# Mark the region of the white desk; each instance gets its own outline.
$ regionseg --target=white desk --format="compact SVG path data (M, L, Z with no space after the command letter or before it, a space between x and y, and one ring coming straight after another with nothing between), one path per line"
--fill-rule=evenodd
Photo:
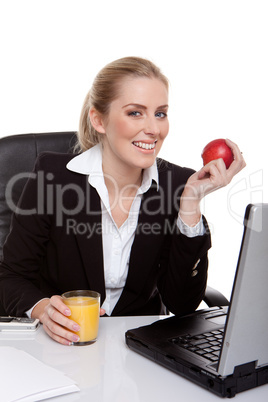
M126 345L124 336L126 330L151 323L157 320L159 316L151 317L124 317L100 318L99 338L95 344L81 347L75 346L63 346L50 339L41 326L34 335L13 335L0 333L0 346L12 346L25 351L46 364L58 369L77 382L80 392L50 399L51 401L66 402L78 401L83 402L163 402L167 401L200 402L218 402L223 400L202 388L130 350ZM268 402L268 384L236 395L234 402Z

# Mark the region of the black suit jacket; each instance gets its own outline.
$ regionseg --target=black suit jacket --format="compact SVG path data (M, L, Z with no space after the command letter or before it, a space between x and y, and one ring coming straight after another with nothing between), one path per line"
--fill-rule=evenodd
M103 262L101 214L100 200L97 191L88 183L87 176L67 170L66 165L73 156L65 154L45 153L38 158L35 169L25 187L17 211L13 217L10 233L4 247L4 257L0 267L0 298L8 314L20 316L42 298L76 289L91 289L101 293L102 302L105 298L105 284ZM159 183L158 192L155 184L143 195L137 229L131 251L128 275L124 289L112 315L140 315L166 313L166 308L177 315L194 311L202 300L206 287L208 262L207 251L210 247L210 235L204 218L207 231L205 235L189 238L181 234L177 228L176 221L179 208L179 199L186 181L193 171L158 159Z

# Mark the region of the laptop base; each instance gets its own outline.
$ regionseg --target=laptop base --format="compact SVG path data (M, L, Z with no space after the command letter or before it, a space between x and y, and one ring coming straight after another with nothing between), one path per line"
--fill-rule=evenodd
M268 259L268 203L264 204L249 204L246 209L244 219L244 228L229 307L217 306L204 310L200 310L184 316L176 316L160 320L150 325L131 330L126 333L126 342L130 348L213 392L221 397L233 397L238 393L268 383L268 339L267 335L268 321L267 315L268 305L268 295L267 291L268 275L267 263Z
M234 373L230 376L224 377L218 376L215 371L215 375L209 372L191 364L187 365L184 360L183 363L168 355L164 355L161 351L156 348L152 348L147 344L143 344L140 337L136 340L135 332L143 328L139 328L137 329L126 331L126 343L130 349L176 373L188 379L217 395L223 397L232 398L238 393L263 385L268 383L268 366L255 369L255 362L248 363L235 368Z

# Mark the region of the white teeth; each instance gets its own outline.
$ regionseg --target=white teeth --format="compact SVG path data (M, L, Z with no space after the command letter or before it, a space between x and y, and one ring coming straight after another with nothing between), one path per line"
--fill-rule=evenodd
M155 148L156 142L155 142L151 144L140 142L133 142L134 145L141 148L145 149L149 149L147 150Z

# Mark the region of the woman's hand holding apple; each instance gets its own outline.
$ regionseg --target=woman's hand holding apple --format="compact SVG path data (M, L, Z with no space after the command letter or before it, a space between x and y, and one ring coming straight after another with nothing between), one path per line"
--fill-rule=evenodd
M246 165L242 154L237 145L230 140L226 140L226 143L232 151L234 159L227 170L224 160L222 158L213 160L203 166L199 171L194 173L188 180L183 191L180 202L180 214L181 218L187 225L192 226L196 225L200 219L201 215L200 208L200 201L208 194L229 184L235 175L243 169Z

